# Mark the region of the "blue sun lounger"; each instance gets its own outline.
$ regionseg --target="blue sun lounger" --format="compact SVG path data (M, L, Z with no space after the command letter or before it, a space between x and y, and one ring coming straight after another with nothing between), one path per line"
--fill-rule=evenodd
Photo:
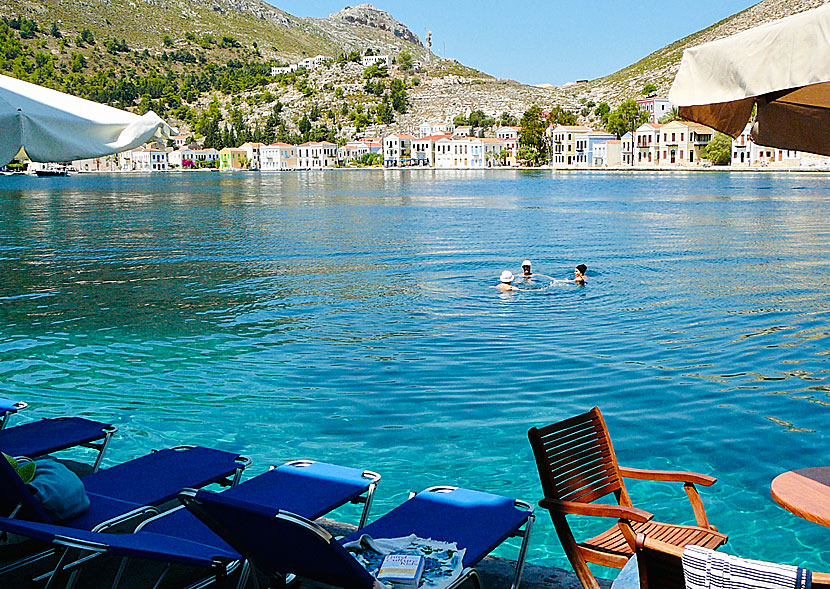
M0 451L12 456L38 457L70 448L81 446L97 450L97 454L92 469L92 473L98 470L110 440L118 428L113 425L78 417L47 418L11 427L6 427L10 416L28 407L27 403L0 398Z
M68 549L75 549L94 554L107 554L125 557L112 587L117 587L127 565L126 559L148 559L173 564L210 568L213 580L225 576L237 567L243 557L182 506L178 511L171 511L146 520L130 535L88 532L62 526L0 518L0 530L25 536L64 549L64 554L54 573L55 577L67 572L74 564L65 562ZM349 502L365 504L360 519L361 527L365 523L380 476L375 472L305 460L286 463L219 493L273 511L286 507L310 519L315 519Z
M473 567L498 545L511 536L524 536L511 589L517 589L520 583L530 532L534 518L533 506L528 503L496 495L452 487L433 487L423 491L360 531L338 542L324 529L302 516L257 505L207 491L184 491L179 498L188 508L243 556L258 573L270 578L283 579L290 573L330 585L352 589L372 589L375 580L342 545L365 534L375 538L395 538L414 534L423 538L456 543L459 548L466 548L463 573L453 587L472 577L481 586L480 578Z

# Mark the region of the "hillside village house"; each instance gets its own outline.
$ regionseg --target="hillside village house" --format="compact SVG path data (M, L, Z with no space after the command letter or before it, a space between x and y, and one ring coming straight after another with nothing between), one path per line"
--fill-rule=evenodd
M424 137L442 134L452 135L455 131L455 128L452 122L441 123L431 122L424 122L419 127L419 137L423 138Z
M285 143L275 143L270 145L265 145L260 148L260 162L262 171L275 171L296 169L298 166L297 147L293 145Z
M191 136L184 134L180 134L171 137L170 140L176 148L180 148L185 146L192 142L192 138ZM191 141L188 141L189 138Z
M391 63L390 57L387 55L373 55L369 56L362 56L361 62L363 67L369 67L373 65L378 65L383 66L390 67Z
M596 167L612 167L621 165L621 141L615 139L597 143L593 147L592 165Z
M296 72L297 68L297 64L290 64L286 66L272 66L271 71L271 76L276 76Z
M233 170L248 169L249 165L248 153L245 149L237 148L230 148L226 147L219 151L219 167L220 171Z
M637 103L641 110L646 111L649 115L648 123L659 123L660 119L670 112L671 112L674 106L667 98L659 97L650 97L636 100Z
M337 163L337 145L326 140L321 142L307 142L302 144L297 147L298 161L298 167L302 169L318 169L336 167Z
M302 60L296 65L299 67L303 67L307 69L313 69L318 67L324 64L333 58L321 55L318 55L314 57L309 57Z
M454 136L465 137L472 135L473 127L469 125L462 125L464 126L459 126L455 128Z
M409 134L401 133L396 133L384 137L384 167L399 167L409 163L411 156L411 145L415 137Z

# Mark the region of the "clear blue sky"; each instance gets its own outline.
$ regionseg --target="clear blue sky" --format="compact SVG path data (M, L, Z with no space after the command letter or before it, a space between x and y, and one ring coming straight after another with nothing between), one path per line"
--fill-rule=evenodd
M585 0L581 1L541 0L510 1L480 0L373 0L374 6L387 12L406 25L423 40L426 28L433 32L433 50L440 55L445 44L446 55L492 75L532 84L545 83L560 84L578 79L592 79L617 71L656 50L687 35L709 26L756 3L752 0L701 0L660 2L636 0ZM343 0L267 0L272 4L296 16L323 17L360 2Z

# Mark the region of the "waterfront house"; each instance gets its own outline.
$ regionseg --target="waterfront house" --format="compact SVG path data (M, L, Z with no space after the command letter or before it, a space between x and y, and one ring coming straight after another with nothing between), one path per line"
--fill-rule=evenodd
M248 158L248 169L257 170L261 168L261 149L265 145L257 142L247 142L238 147L241 149L245 150Z
M419 137L424 137L442 134L452 135L455 131L455 128L452 122L441 123L439 122L424 122L419 127Z
M415 137L409 134L401 133L389 134L384 139L384 167L397 167L405 165L409 165L411 157L411 145Z
M391 66L391 58L387 55L368 55L362 57L361 62L364 68L374 65L384 66L389 67Z
M550 140L553 148L552 164L556 166L571 166L579 164L587 164L588 134L593 130L581 125L551 125L546 130L546 134Z
M337 166L337 145L328 141L320 142L307 142L302 144L297 147L298 167L302 169L313 169L332 168Z
M519 147L519 138L521 127L517 126L503 126L496 130L496 137L503 141L503 148L508 154L507 160L504 163L508 165L516 165L517 155Z
M347 165L362 158L365 155L369 153L369 148L365 143L357 141L352 141L338 148L337 153L337 157L339 165Z
M661 155L660 160L663 165L678 165L682 166L695 164L700 161L700 151L711 141L715 134L714 130L698 123L683 121L673 121L660 128Z
M423 166L435 167L435 150L436 142L442 139L450 140L450 136L443 134L437 134L417 139L413 139L411 143L411 159L414 163L414 165Z
M623 135L620 140L621 142L621 149L620 153L621 157L621 165L626 166L631 166L633 161L633 150L634 138L633 133L629 131Z
M483 156L483 162L485 167L493 167L502 165L504 163L508 163L502 161L501 157L504 150L504 140L497 138L481 138L477 140L481 143L481 145Z
M297 146L285 143L277 143L265 145L260 148L260 162L262 171L274 171L294 169L298 167Z
M587 135L587 146L582 154L578 154L582 157L582 161L577 163L587 164L589 166L593 166L593 159L594 147L599 144L603 143L607 141L617 139L614 134L601 131L590 131Z
M597 167L606 167L619 166L621 163L621 140L612 139L607 141L597 143L593 147L592 166Z
M219 151L219 168L221 171L230 170L248 169L249 165L248 153L245 149L226 147Z
M201 167L207 164L203 162L212 163L218 166L219 156L219 151L213 148L203 149L196 149L185 146L168 153L168 164L171 169L183 169L195 167Z
M640 166L658 166L660 163L660 140L661 136L660 129L665 125L657 123L644 123L634 131L635 143L635 165Z
M169 169L167 156L169 155L165 149L154 147L141 147L131 151L132 169L138 171L166 171Z
M452 153L453 149L453 140L450 136L444 135L434 141L434 166L437 168L451 168L454 166Z
M649 117L647 122L652 123L659 123L660 119L671 112L674 106L666 97L650 97L636 100L637 103L640 109L648 113Z

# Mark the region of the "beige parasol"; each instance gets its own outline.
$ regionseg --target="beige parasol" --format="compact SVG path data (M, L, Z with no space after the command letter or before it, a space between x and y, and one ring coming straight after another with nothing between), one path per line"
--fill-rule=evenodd
M153 139L169 138L175 131L154 113L149 112L141 116L0 74L0 167L10 162L22 148L34 162L56 162L103 156L133 148Z
M752 129L752 140L761 145L826 155L830 155L830 4L798 14L722 39L685 50L680 66L669 95L669 101L678 106L681 117L704 124L733 137L741 134L757 103L757 117Z

